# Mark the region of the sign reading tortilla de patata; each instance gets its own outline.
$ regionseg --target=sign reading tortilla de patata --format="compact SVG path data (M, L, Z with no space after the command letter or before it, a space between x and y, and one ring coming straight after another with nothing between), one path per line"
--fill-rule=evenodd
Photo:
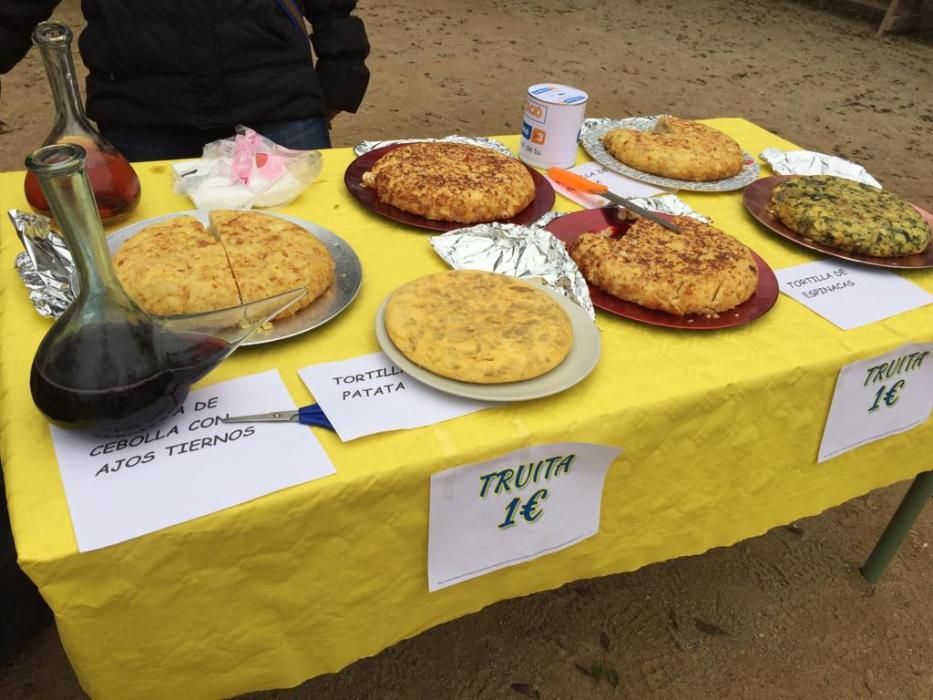
M298 371L300 376L330 421L341 440L348 441L374 433L426 426L468 414L489 407L490 403L451 396L426 386L408 376L380 351L351 359L308 366Z
M601 501L605 476L610 465L621 452L621 448L585 443L558 443L520 449L489 461L447 469L431 476L428 566L429 591L433 591L564 549L596 534L599 530Z
M839 373L817 460L822 462L873 441L909 430L927 421L933 408L933 344L910 344L880 356L846 365Z
M848 330L875 322L932 303L933 296L920 287L889 270L875 269L839 260L823 260L774 271L782 292L796 300L842 329Z

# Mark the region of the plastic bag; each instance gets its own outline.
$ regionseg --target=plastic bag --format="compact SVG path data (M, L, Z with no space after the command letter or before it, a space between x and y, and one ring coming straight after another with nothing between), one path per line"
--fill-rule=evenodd
M173 164L174 192L190 197L198 209L275 207L287 205L299 196L321 173L323 159L318 151L296 151L282 147L253 130L242 126L236 126L236 137L216 141L206 144L200 159Z

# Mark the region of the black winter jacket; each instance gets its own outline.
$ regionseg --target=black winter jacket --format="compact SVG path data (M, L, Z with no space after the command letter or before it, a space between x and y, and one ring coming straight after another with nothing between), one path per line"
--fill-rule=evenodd
M90 72L87 81L87 113L97 123L130 126L230 127L236 124L324 116L328 110L357 111L370 77L364 61L370 50L362 20L350 14L357 0L296 0L312 26L311 42L318 62L314 66L305 29L279 5L280 0L81 0L87 26L79 38L80 53ZM0 74L8 72L29 50L34 25L48 18L59 0L0 0Z

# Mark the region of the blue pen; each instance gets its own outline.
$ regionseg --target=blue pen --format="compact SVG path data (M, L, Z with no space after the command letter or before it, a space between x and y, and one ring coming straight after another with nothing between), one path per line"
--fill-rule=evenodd
M333 426L317 403L294 410L270 412L270 413L230 417L229 415L221 419L224 423L280 422L292 422L307 425L321 427L333 431Z

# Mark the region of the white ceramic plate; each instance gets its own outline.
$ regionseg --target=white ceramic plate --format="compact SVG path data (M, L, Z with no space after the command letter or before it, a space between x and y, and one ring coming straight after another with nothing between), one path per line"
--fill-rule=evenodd
M335 283L328 288L323 295L291 317L275 322L271 330L266 331L260 330L242 344L245 346L258 345L290 338L322 325L338 315L355 299L361 286L362 272L360 260L350 246L342 239L330 231L310 222L289 215L257 212L286 220L303 228L322 242L327 248L335 262ZM209 224L209 210L189 210L152 218L134 223L109 234L108 243L112 256L125 241L146 226L183 215L193 216L206 226Z
M570 300L549 289L541 287L560 303L570 318L573 336L573 344L567 357L558 366L541 376L527 380L502 384L483 384L463 382L443 377L414 364L401 353L391 340L385 327L384 314L388 298L383 302L376 316L376 333L379 344L387 356L401 369L417 381L448 394L480 400L506 402L530 400L549 396L568 389L584 379L594 368L600 356L601 346L599 331L594 323L584 311Z

